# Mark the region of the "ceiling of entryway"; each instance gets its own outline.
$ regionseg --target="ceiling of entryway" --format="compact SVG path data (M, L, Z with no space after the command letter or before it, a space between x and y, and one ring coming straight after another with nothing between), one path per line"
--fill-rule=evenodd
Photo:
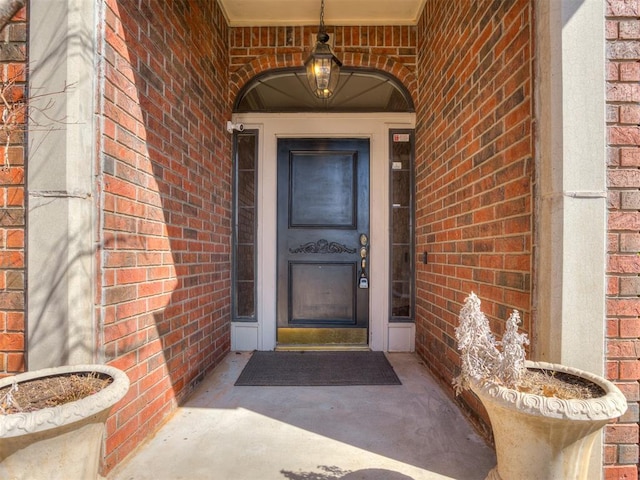
M310 25L319 23L321 0L219 0L230 26L247 26ZM326 25L415 25L426 1L425 0L325 0L325 9L324 20Z

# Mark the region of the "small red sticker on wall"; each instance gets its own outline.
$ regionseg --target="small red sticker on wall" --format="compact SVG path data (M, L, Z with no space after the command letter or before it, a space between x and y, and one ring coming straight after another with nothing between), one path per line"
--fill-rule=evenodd
M396 143L409 142L410 140L410 135L408 134L393 134L393 142Z

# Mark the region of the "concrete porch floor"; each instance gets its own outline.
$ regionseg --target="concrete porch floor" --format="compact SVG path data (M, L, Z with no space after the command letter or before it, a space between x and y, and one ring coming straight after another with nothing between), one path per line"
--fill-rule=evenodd
M224 360L198 387L189 399L160 430L157 434L108 476L108 480L283 480L364 480L483 479L495 464L495 453L473 430L461 413L431 377L417 355L396 353L386 355L402 382L401 386L302 387L237 387L233 385L251 354L230 353Z

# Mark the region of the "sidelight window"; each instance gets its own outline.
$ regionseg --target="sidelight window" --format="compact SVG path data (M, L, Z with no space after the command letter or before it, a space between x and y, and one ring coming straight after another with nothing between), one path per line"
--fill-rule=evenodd
M390 188L391 214L390 259L391 263L390 274L391 295L390 302L391 306L390 321L395 322L405 322L414 320L414 194L414 179L413 175L414 153L414 130L390 130Z
M234 135L234 206L233 253L233 321L256 321L256 271L257 201L257 167L258 131L245 131Z

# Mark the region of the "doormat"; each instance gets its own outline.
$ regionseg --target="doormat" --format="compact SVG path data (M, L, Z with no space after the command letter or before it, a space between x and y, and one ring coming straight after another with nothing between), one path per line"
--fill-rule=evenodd
M271 352L256 351L244 368L235 384L237 386L341 386L364 385L401 385L401 382L383 352L353 351L338 352L334 351L311 351L293 352L289 351Z

